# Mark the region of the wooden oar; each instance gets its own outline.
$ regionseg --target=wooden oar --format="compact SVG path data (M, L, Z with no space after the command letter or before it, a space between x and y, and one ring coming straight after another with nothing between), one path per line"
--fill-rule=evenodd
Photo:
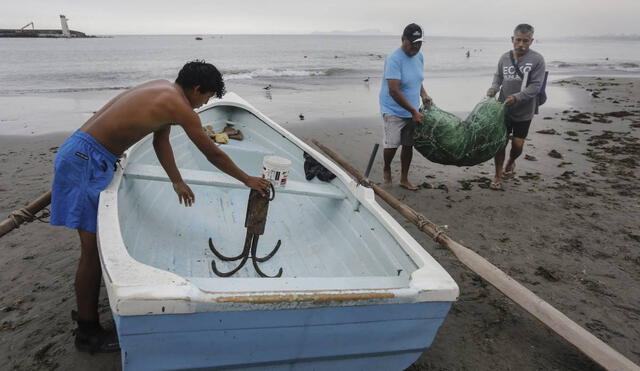
M441 231L436 225L420 214L395 198L376 184L369 182L374 192L406 218L415 224L419 229L432 237L440 244L450 249L461 262L539 320L565 339L590 358L608 370L630 370L639 371L640 367L583 328L495 266L476 253L454 241ZM366 181L359 171L354 168L332 150L313 139L313 143L339 164L360 182Z
M0 237L1 237L10 231L18 227L23 223L27 221L33 220L33 216L50 204L51 200L51 190L42 195L25 207L15 211L5 220L0 223Z

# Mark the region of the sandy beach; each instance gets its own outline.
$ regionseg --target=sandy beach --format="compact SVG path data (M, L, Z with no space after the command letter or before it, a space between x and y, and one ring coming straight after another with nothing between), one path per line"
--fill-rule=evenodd
M399 158L393 169L396 183L387 190L443 228L454 239L480 254L632 361L640 365L640 217L640 79L611 77L574 77L554 82L553 88L572 97L570 106L544 106L535 118L522 157L517 161L516 178L505 183L503 192L487 189L494 170L492 161L469 169L434 164L415 153L409 180L422 186L416 193L399 188ZM73 345L71 311L75 306L73 280L80 248L76 232L35 221L0 238L0 370L120 370L120 354L90 356L76 351ZM383 205L457 281L461 293L432 345L409 370L598 370L602 369L458 262L448 250L440 247L394 211ZM69 133L29 136L0 136L0 219L47 191L56 150ZM373 112L368 116L354 113L345 118L312 114L303 122L284 126L307 142L317 138L364 171L372 146L382 138L381 119ZM110 321L108 301L104 292L101 297L102 322ZM371 178L382 180L382 158L379 153Z

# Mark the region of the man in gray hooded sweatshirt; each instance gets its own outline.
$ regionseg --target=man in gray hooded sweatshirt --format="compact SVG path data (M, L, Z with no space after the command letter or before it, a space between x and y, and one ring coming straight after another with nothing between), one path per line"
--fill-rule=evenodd
M510 156L503 171L506 146L498 151L494 159L495 163L495 178L489 187L493 190L502 190L502 179L514 176L515 160L521 155L533 116L537 112L538 104L538 96L545 78L545 61L541 54L529 48L533 40L534 28L527 24L519 24L515 29L512 37L513 49L505 53L500 57L497 70L494 76L492 86L487 92L487 96L494 96L499 92L499 100L508 106L505 122L508 130L507 135L512 134Z

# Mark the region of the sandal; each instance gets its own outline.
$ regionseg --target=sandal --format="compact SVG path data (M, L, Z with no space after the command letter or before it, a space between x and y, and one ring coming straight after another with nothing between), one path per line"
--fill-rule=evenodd
M96 353L110 353L120 351L119 340L116 332L114 329L106 330L97 322L93 322L77 321L77 311L72 311L72 319L78 322L78 327L74 331L75 339L74 343L77 350L83 352L87 352L91 354Z
M400 187L411 191L416 191L420 188L419 187L409 184L404 184L400 183Z
M514 177L515 177L515 167L516 169L515 161L512 166L511 170L504 170L503 173L503 179L510 179Z
M227 125L223 130L223 132L227 134L230 139L241 140L243 140L243 135L240 130L233 128L231 125Z
M78 328L75 332L75 346L78 351L83 352L87 352L91 354L96 353L111 353L120 351L119 341L116 333L113 329L109 331L101 328L91 332L82 331Z
M489 186L490 189L498 191L502 191L503 190L502 185L500 181L492 181Z

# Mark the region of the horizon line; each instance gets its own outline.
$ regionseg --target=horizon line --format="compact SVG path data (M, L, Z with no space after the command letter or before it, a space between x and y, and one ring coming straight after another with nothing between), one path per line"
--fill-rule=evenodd
M384 36L399 37L402 36L390 33L364 33L344 31L332 31L328 32L320 31L314 31L303 33L105 33L85 34L93 36L359 36ZM594 34L590 35L557 36L545 37L546 40L582 38L640 38L640 34ZM436 34L432 35L425 34L425 38L450 38L473 39L499 39L510 36L464 36Z

